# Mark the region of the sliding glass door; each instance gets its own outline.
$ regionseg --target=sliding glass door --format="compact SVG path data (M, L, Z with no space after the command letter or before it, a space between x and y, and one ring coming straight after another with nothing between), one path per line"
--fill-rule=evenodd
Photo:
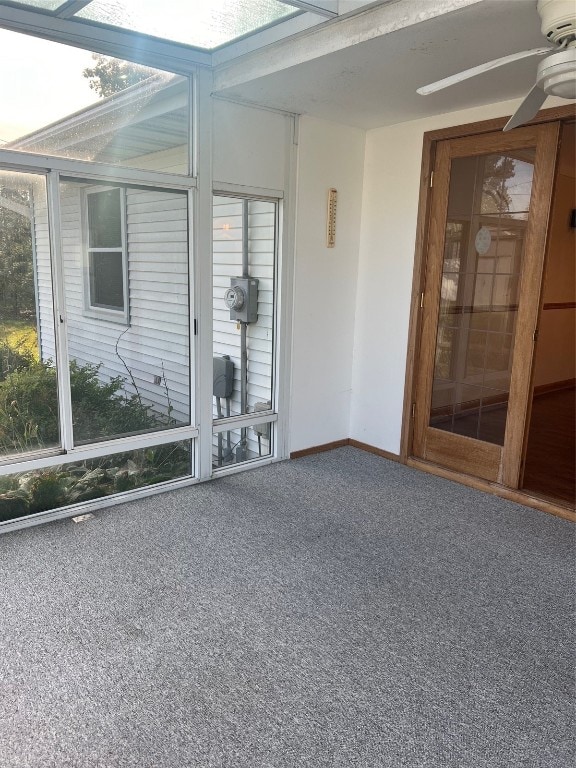
M32 173L20 173L0 170L0 461L13 461L33 453L53 452L61 447L61 432L57 369L58 362L55 339L52 268L46 177Z
M191 333L191 261L189 241L189 190L130 184L95 178L71 178L53 169L45 175L0 171L0 523L148 486L191 477L194 469L193 380Z
M67 352L70 372L73 442L75 446L191 425L190 346L190 290L188 228L188 197L186 192L64 179L60 184L61 233ZM103 388L109 393L109 402L104 410L94 392Z

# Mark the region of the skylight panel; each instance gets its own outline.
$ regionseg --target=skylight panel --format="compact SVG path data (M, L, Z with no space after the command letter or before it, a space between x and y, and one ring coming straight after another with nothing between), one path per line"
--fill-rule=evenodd
M205 49L214 48L298 13L295 8L277 0L207 0L201 2L186 0L173 0L165 5L155 0L94 0L75 14L74 18L101 23Z
M31 6L35 8L51 11L54 11L60 7L64 4L65 0L16 0L19 4L24 5Z

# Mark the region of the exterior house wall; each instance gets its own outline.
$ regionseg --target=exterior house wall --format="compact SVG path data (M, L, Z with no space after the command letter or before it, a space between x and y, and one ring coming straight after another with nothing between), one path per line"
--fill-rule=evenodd
M513 114L520 101L514 100L436 116L425 119L369 131L366 140L358 289L356 297L356 316L350 434L352 438L395 454L399 454L401 433L410 307L421 166L423 134L428 131ZM547 99L546 107L567 104L561 99Z
M190 413L187 199L186 195L154 190L126 189L126 228L128 259L129 324L91 317L85 310L84 259L82 226L82 189L76 185L65 185L61 196L62 218L62 238L69 351L70 358L82 363L101 363L100 374L105 379L119 375L126 379L125 389L132 394L134 389L129 378L128 367L143 401L152 405L157 412L166 414L169 401L173 408L172 417L180 422L189 423ZM161 383L155 384L154 376L161 377Z
M32 223L33 230L36 276L38 341L41 360L55 360L55 342L50 250L48 210L45 195L42 197L36 192L34 199Z
M93 318L85 309L84 265L85 261L81 186L73 183L63 186L61 227L70 358L82 363L101 364L100 375L104 380L122 375L128 394L134 391L124 360L145 403L152 405L157 412L165 413L169 397L174 419L189 423L188 261L187 196L162 190L126 189L126 220L130 325ZM283 114L214 101L214 166L218 175L216 185L268 189L282 194L286 185L288 142L291 136L291 119ZM248 404L251 411L255 402L271 400L273 357L275 254L275 221L270 204L251 203L249 230L251 276L259 278L259 321L249 326ZM214 252L214 354L229 354L234 361L238 381L240 368L239 334L222 301L230 276L241 275L241 204L238 199L220 197L215 208L215 230L224 217L229 225L225 239L216 240ZM44 360L55 357L47 213L45 205L37 204L35 214L35 238L38 276L41 352ZM174 147L132 160L137 167L176 173L182 166L182 148ZM234 388L233 413L239 413L239 385ZM252 449L258 451L256 435L251 435Z
M248 272L251 277L258 279L258 320L247 325L246 333L247 349L247 403L249 412L253 412L256 403L272 401L275 279L275 207L266 201L250 201L248 216ZM230 277L242 275L243 219L243 203L237 198L215 196L213 210L213 356L228 355L234 364L234 389L231 400L231 414L242 414L240 398L241 386L240 382L241 360L240 332L224 303L224 293L230 286ZM256 435L248 430L248 449L253 456L258 454L258 445ZM217 406L214 400L213 417L218 418ZM268 440L262 449L268 449Z

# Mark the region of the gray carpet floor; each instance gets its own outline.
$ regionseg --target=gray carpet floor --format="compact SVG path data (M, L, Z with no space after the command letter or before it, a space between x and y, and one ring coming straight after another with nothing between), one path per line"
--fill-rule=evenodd
M570 523L395 464L349 447L283 463L101 511L89 523L58 522L0 536L0 766L7 768L389 768L428 766L458 768L571 768L574 764L574 527Z

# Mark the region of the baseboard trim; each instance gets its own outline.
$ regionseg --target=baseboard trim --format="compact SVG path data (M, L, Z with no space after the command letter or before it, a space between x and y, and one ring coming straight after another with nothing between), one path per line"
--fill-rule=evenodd
M328 451L349 445L349 438L340 440L296 451L290 453L290 459L296 459L315 454Z
M537 386L534 387L534 396L537 396L553 392L573 389L576 388L576 379L573 378L565 380Z
M342 447L349 446L371 453L392 461L403 463L401 457L398 455L356 440L351 438L344 439L296 451L290 453L290 459L297 459L306 456L328 451Z
M348 444L351 446L359 449L398 463L404 463L399 455L390 452L350 438Z

